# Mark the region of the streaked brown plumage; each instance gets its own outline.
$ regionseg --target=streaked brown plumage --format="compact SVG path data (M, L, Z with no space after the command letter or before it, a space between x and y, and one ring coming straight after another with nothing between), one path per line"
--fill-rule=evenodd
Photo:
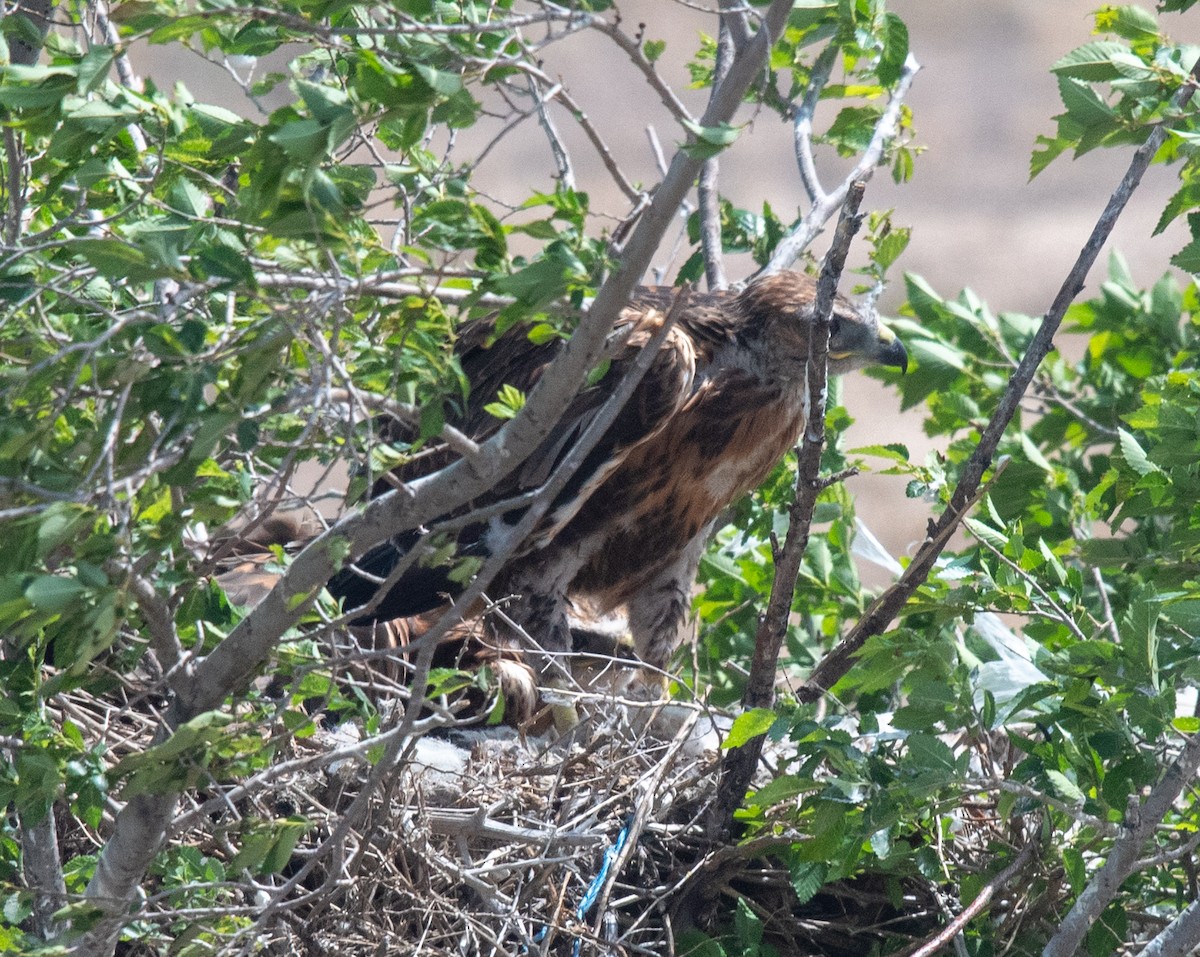
M625 605L638 657L654 669L664 669L684 635L697 566L713 521L732 502L758 484L798 438L804 424L805 367L815 283L806 275L786 271L757 280L740 293L691 293L648 372L618 417L529 537L519 544L489 591L494 597L514 596L505 611L550 655L571 649L566 610L574 600L602 613ZM550 438L520 467L474 506L487 505L539 487L555 468L647 341L660 329L677 290L643 286L623 312L613 335L625 336L604 379L578 394ZM510 330L489 344L494 327L482 321L464 329L456 350L473 391L457 427L480 440L502 424L484 410L504 383L529 392L563 343L533 343L521 328ZM835 304L828 370L835 375L874 363L904 368L906 352L891 333L839 296ZM376 605L369 618L381 621L430 609L455 590L442 569L415 567ZM459 537L460 553L487 555L521 516L512 512L465 530ZM377 586L348 568L331 580L330 589L351 610L371 599ZM382 579L412 542L388 543L363 557L357 566ZM396 473L402 482L445 464L435 456Z

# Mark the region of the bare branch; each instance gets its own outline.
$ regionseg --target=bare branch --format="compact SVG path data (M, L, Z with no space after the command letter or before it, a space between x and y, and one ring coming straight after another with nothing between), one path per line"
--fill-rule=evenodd
M711 290L724 289L727 285L723 262L720 200L718 184L719 176L719 160L713 157L704 162L697 185L700 222L700 234L707 286ZM735 18L722 16L720 23L714 72L714 89L719 86L727 74L735 53L734 39L726 22Z
M834 42L822 51L813 65L807 89L801 104L795 109L793 120L793 141L800 178L812 206L826 202L827 196L818 178L812 146L812 128L814 114L822 92L827 83L840 49Z
M37 932L45 940L53 939L62 929L61 923L52 916L67 902L67 892L56 830L56 809L51 805L39 821L31 821L32 814L20 814L20 833L23 870L26 883L34 893L33 918Z
M527 75L526 79L529 91L535 102L539 122L547 136L558 173L559 180L568 189L575 189L575 177L569 154L557 130L547 107L547 101L555 95L560 87L553 87L545 94L534 77Z
M892 92L887 107L877 123L870 143L853 168L838 187L827 194L821 192L815 177L815 166L805 173L806 162L811 166L811 156L807 162L798 157L802 180L806 180L806 189L812 188L818 197L800 224L779 243L771 259L761 272L767 274L786 269L795 262L835 212L841 207L847 193L853 183L870 179L879 163L886 145L897 134L903 101L920 66L910 53ZM803 106L797 115L801 117Z
M368 410L390 416L408 424L420 427L420 410L415 406L373 393L363 392L356 389L334 389L329 392L329 399L333 402L355 403ZM467 435L450 425L444 425L438 436L449 447L461 456L472 456L478 453L479 445Z
M1017 857L1010 865L984 884L969 905L931 939L909 950L901 951L899 957L931 957L944 947L965 928L967 924L985 910L997 891L1012 883L1021 873L1033 857L1036 844L1028 843L1021 850Z
M658 95L661 102L677 121L681 122L692 120L691 113L658 73L653 62L647 59L642 50L640 42L629 36L621 29L619 20L615 22L610 22L597 17L592 20L591 26L612 39L617 46L626 54L633 65L642 73L648 84Z
M707 288L711 291L723 289L728 285L723 263L720 200L718 186L719 164L715 157L705 161L697 185L698 203L700 219L700 236Z
M820 461L824 446L827 391L827 359L834 298L851 242L862 220L858 212L865 190L865 183L857 183L848 191L833 242L822 265L809 337L805 426L798 456L795 494L789 512L789 528L785 544L776 558L771 593L766 610L759 618L749 676L742 702L746 708L771 708L774 704L777 667L791 609L796 580L809 537L813 511L821 488ZM723 763L720 787L709 818L708 832L711 838L730 831L734 812L741 802L761 756L764 736L759 735L740 747L729 750Z

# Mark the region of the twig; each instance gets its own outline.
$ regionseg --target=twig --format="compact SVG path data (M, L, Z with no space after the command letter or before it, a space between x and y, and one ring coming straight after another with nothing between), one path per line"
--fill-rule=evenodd
M534 99L539 122L546 134L558 173L559 180L566 189L574 190L576 181L569 153L559 134L548 109L547 101L554 97L561 85L554 86L544 94L536 78L527 73L526 78L530 96Z
M613 22L606 21L599 18L593 18L591 26L612 39L617 46L626 54L633 65L640 71L650 87L657 93L661 102L676 120L681 122L692 119L691 113L657 72L654 63L647 59L639 42L625 33L621 28L619 19Z
M827 201L827 196L819 180L812 148L812 124L816 108L830 75L840 49L836 43L830 43L817 58L812 67L806 94L793 114L793 142L800 178L810 203L814 207Z
M1022 849L1013 863L983 885L971 903L966 907L931 939L911 949L901 951L898 957L931 957L958 935L969 922L984 911L997 891L1013 881L1031 860L1036 844L1028 843Z
M811 185L816 188L818 198L800 224L779 243L770 260L761 272L769 274L789 267L812 241L835 211L841 206L852 183L869 180L881 159L885 146L897 133L904 99L920 66L910 53L893 90L887 106L876 125L871 141L853 168L838 187L828 194L821 191L815 179L815 172L805 173L806 169L815 170L811 157L797 156L803 181L809 175L811 182L806 181L806 190ZM798 133L796 143L801 152L805 141ZM798 118L804 115L804 107L796 113ZM822 78L818 75L814 75L813 82Z
M719 161L715 156L704 162L697 185L701 245L707 286L710 291L723 289L728 285L723 265L723 255L719 186ZM734 39L727 22L728 17L722 16L719 27L713 85L715 90L727 74L735 52Z
M827 363L829 336L836 289L852 240L861 223L858 211L865 189L865 183L856 183L848 190L833 242L823 262L809 333L809 353L806 369L807 386L804 435L798 453L796 489L789 515L789 530L782 551L776 557L772 588L767 608L759 619L749 677L742 703L747 708L771 708L774 703L774 688L779 655L786 632L799 568L808 542L813 510L821 488L820 461L824 445L827 390ZM740 805L761 756L763 736L759 735L740 747L730 750L723 761L720 787L710 813L708 832L711 838L730 830L734 811Z
M420 409L416 406L400 402L389 397L356 389L337 388L329 391L328 396L329 400L335 403L358 404L365 409L391 416L409 425L419 427L421 420ZM443 426L438 436L447 446L460 455L471 456L478 454L480 445L456 428L447 424Z

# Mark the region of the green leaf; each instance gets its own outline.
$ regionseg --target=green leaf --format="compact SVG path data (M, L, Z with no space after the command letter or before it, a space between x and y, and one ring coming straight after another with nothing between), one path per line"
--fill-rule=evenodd
M736 718L727 736L721 745L724 750L742 746L751 739L766 733L774 723L777 717L776 713L772 709L754 708L743 713Z
M126 279L137 282L166 277L172 274L171 270L160 264L153 263L141 249L119 240L111 239L81 239L71 244L71 248L79 252L88 263L104 276L115 279Z
M1088 43L1073 50L1059 60L1051 67L1051 71L1060 76L1089 81L1105 81L1117 78L1121 74L1112 64L1112 55L1128 53L1128 49L1124 44L1114 41L1101 40Z
M642 49L643 54L648 62L654 63L660 58L666 47L666 42L662 40L648 41L643 42Z
M790 880L799 904L804 904L814 896L825 883L828 873L828 867L824 862L796 860L790 868Z
M919 768L937 772L939 776L947 775L957 767L952 749L939 738L930 734L919 733L910 735L906 741L910 761Z
M906 343L910 355L914 356L920 364L946 367L962 370L966 367L965 354L952 346L944 343L923 339L918 339Z
M744 897L739 896L734 919L734 926L737 941L744 955L759 954L764 932L764 925L762 920L751 908Z
M1157 465L1150 461L1146 453L1136 440L1133 435L1123 429L1118 429L1120 446L1123 458L1132 470L1143 477L1152 473L1161 471Z
M719 154L736 140L740 132L739 128L723 122L715 126L707 127L690 120L684 120L681 125L693 135L694 140L681 147L690 157L702 159L709 159Z
M1058 83L1060 95L1067 109L1067 117L1084 130L1096 128L1115 127L1116 114L1099 95L1083 83L1075 79L1060 76Z
M458 75L436 69L423 63L412 63L412 69L430 88L434 92L441 96L449 97L460 92L463 88L462 80Z
M1182 270L1190 273L1200 275L1200 239L1194 239L1175 255L1170 260L1173 265Z
M75 579L54 575L42 575L36 577L24 590L25 597L33 607L45 612L56 613L63 611L86 591L83 585Z
M1073 803L1082 805L1087 798L1081 789L1061 772L1054 770L1047 770L1047 776L1057 795Z
M1098 32L1111 32L1135 42L1143 42L1157 38L1159 34L1159 25L1154 15L1140 6L1128 5L1113 7L1105 5L1096 14L1096 28Z
M876 73L885 86L892 86L899 78L909 51L909 34L907 26L895 13L889 12L884 14L882 35L883 39L883 47Z

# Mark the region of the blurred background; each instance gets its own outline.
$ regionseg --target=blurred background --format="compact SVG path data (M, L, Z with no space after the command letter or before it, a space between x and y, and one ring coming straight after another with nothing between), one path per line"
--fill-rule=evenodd
M864 209L894 209L894 223L912 227L912 243L892 271L892 283L879 304L885 316L903 303L903 271L920 274L946 297L970 286L995 310L1039 314L1047 308L1130 159L1131 150L1093 152L1075 161L1063 156L1031 182L1028 165L1038 134L1052 135L1061 105L1051 65L1068 51L1090 40L1096 0L896 0L890 7L909 25L910 49L922 66L906 101L914 113L914 145L922 148L911 183L896 185L882 168L868 187ZM640 74L605 36L586 31L545 46L545 72L561 79L632 181L653 184L659 176L651 138L657 138L668 157L681 135ZM720 156L722 195L755 211L765 199L785 221L805 205L792 153L790 127L771 114L746 111L739 120L748 124L735 145ZM690 90L686 64L702 34L715 34L714 1L622 0L618 5L626 32L667 42L657 71L697 115L704 109L705 91ZM1138 282L1149 287L1168 267L1169 257L1187 242L1180 221L1160 237L1150 236L1159 213L1178 185L1172 168L1153 167L1118 225L1113 242L1091 274L1087 295L1103 281L1111 248L1124 253ZM552 189L555 169L547 138L534 119L495 142L474 182L498 204L518 203L532 191ZM917 462L937 450L922 434L917 413L900 414L898 396L860 375L847 379L842 400L857 421L847 436L848 447L904 441ZM905 477L862 474L849 480L861 517L893 554L909 553L923 534L930 507L904 497ZM134 52L137 69L163 86L181 78L196 98L245 112L253 109L228 72L196 55L185 62L176 48L140 48ZM629 208L570 115L558 108L553 118L574 162L578 188L590 193L593 210L617 222ZM499 133L501 125L482 122L457 144L460 160ZM828 150L817 157L826 186L838 183L848 164ZM656 264L671 278L690 251L670 254L675 235L668 235ZM1196 34L1175 39L1200 43L1200 24L1176 16L1163 19L1169 30L1190 27ZM731 280L743 278L751 266L734 258L727 264ZM869 581L879 585L888 576L864 568ZM256 77L279 65L262 62L253 68ZM821 256L826 243L819 237L813 251Z

